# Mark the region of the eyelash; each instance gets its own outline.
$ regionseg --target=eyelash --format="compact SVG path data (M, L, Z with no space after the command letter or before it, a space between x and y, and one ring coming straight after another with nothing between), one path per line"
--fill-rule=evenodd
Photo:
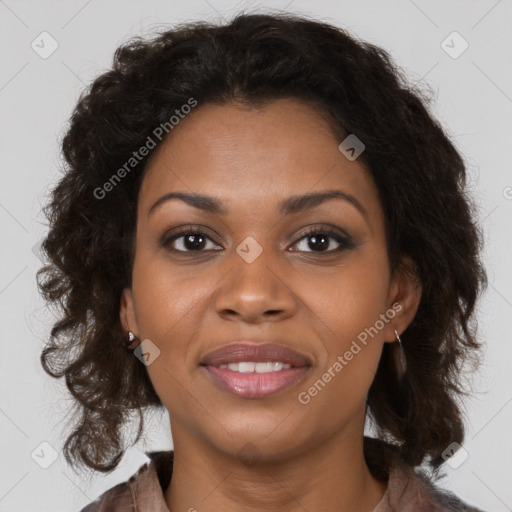
M340 233L327 227L311 227L301 233L298 239L293 245L295 245L304 239L314 235L327 235L327 237L335 240L340 245L337 249L325 251L303 251L305 252L330 255L355 248L356 244L352 241L350 237L341 235ZM205 238L215 243L202 229L196 226L190 226L168 236L166 235L162 238L161 243L162 247L167 247L174 241L184 237L186 235L193 235ZM193 250L179 250L171 248L173 252L185 254L186 253L207 252L203 249L195 251ZM296 252L303 252L301 251L293 251Z

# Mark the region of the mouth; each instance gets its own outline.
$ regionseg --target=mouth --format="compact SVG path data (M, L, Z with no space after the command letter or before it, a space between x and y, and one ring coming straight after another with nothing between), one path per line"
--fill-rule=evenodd
M311 367L311 362L308 357L290 348L273 344L256 344L245 342L241 342L223 347L210 353L201 360L200 366L204 367L212 382L221 389L235 395L245 398L261 398L273 395L301 381Z

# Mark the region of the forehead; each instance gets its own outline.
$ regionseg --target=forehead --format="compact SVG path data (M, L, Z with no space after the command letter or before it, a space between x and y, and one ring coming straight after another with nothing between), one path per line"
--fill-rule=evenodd
M140 211L147 211L161 195L173 191L207 194L221 198L234 213L253 212L292 195L297 195L316 190L338 188L358 197L374 215L379 215L378 194L369 172L361 161L350 161L337 149L341 142L321 113L310 104L288 98L273 101L261 107L250 107L237 103L199 105L171 131L148 164L139 197Z

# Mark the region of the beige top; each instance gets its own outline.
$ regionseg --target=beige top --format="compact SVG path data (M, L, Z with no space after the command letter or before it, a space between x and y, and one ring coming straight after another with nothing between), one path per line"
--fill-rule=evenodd
M381 500L372 512L483 512L482 510L469 506L453 494L434 485L422 471L404 465L393 446L376 439L365 437L364 442L365 457L368 465L375 477L387 482L387 489ZM171 481L174 451L145 452L151 460L145 464L128 480L117 485L106 491L94 501L79 512L169 512L163 495Z

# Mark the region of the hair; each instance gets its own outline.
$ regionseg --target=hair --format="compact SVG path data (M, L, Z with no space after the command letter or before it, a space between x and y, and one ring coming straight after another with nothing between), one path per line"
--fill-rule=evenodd
M428 113L430 98L406 80L404 74L384 49L360 40L339 27L291 14L240 14L223 26L202 21L183 24L153 33L151 37L132 37L115 51L112 67L94 79L78 100L62 141L65 171L44 208L50 229L41 247L47 263L36 274L41 295L60 312L40 357L44 370L56 378L64 377L75 406L73 427L63 447L67 463L107 473L116 467L128 446L120 435L131 414L138 415L137 443L144 428L144 408L163 407L141 362L123 347L124 335L119 316L121 290L131 284L138 192L150 154L141 158L113 184L112 177L150 139L155 143L155 127L169 125L169 119L193 98L199 104L236 102L257 107L281 98L294 98L316 106L340 138L353 133L366 145L360 157L376 184L385 218L387 247L391 270L404 269L420 280L422 293L417 313L401 337L408 368L401 379L395 360L396 344L385 343L378 368L367 398L367 409L379 436L398 446L401 458L411 467L426 462L435 473L444 461L443 451L453 442L463 444L464 424L460 398L467 393L461 378L468 362L476 368L481 345L476 336L475 305L488 280L480 258L483 237L475 220L476 207L466 192L466 169L462 158L439 123ZM404 256L414 264L404 268Z

